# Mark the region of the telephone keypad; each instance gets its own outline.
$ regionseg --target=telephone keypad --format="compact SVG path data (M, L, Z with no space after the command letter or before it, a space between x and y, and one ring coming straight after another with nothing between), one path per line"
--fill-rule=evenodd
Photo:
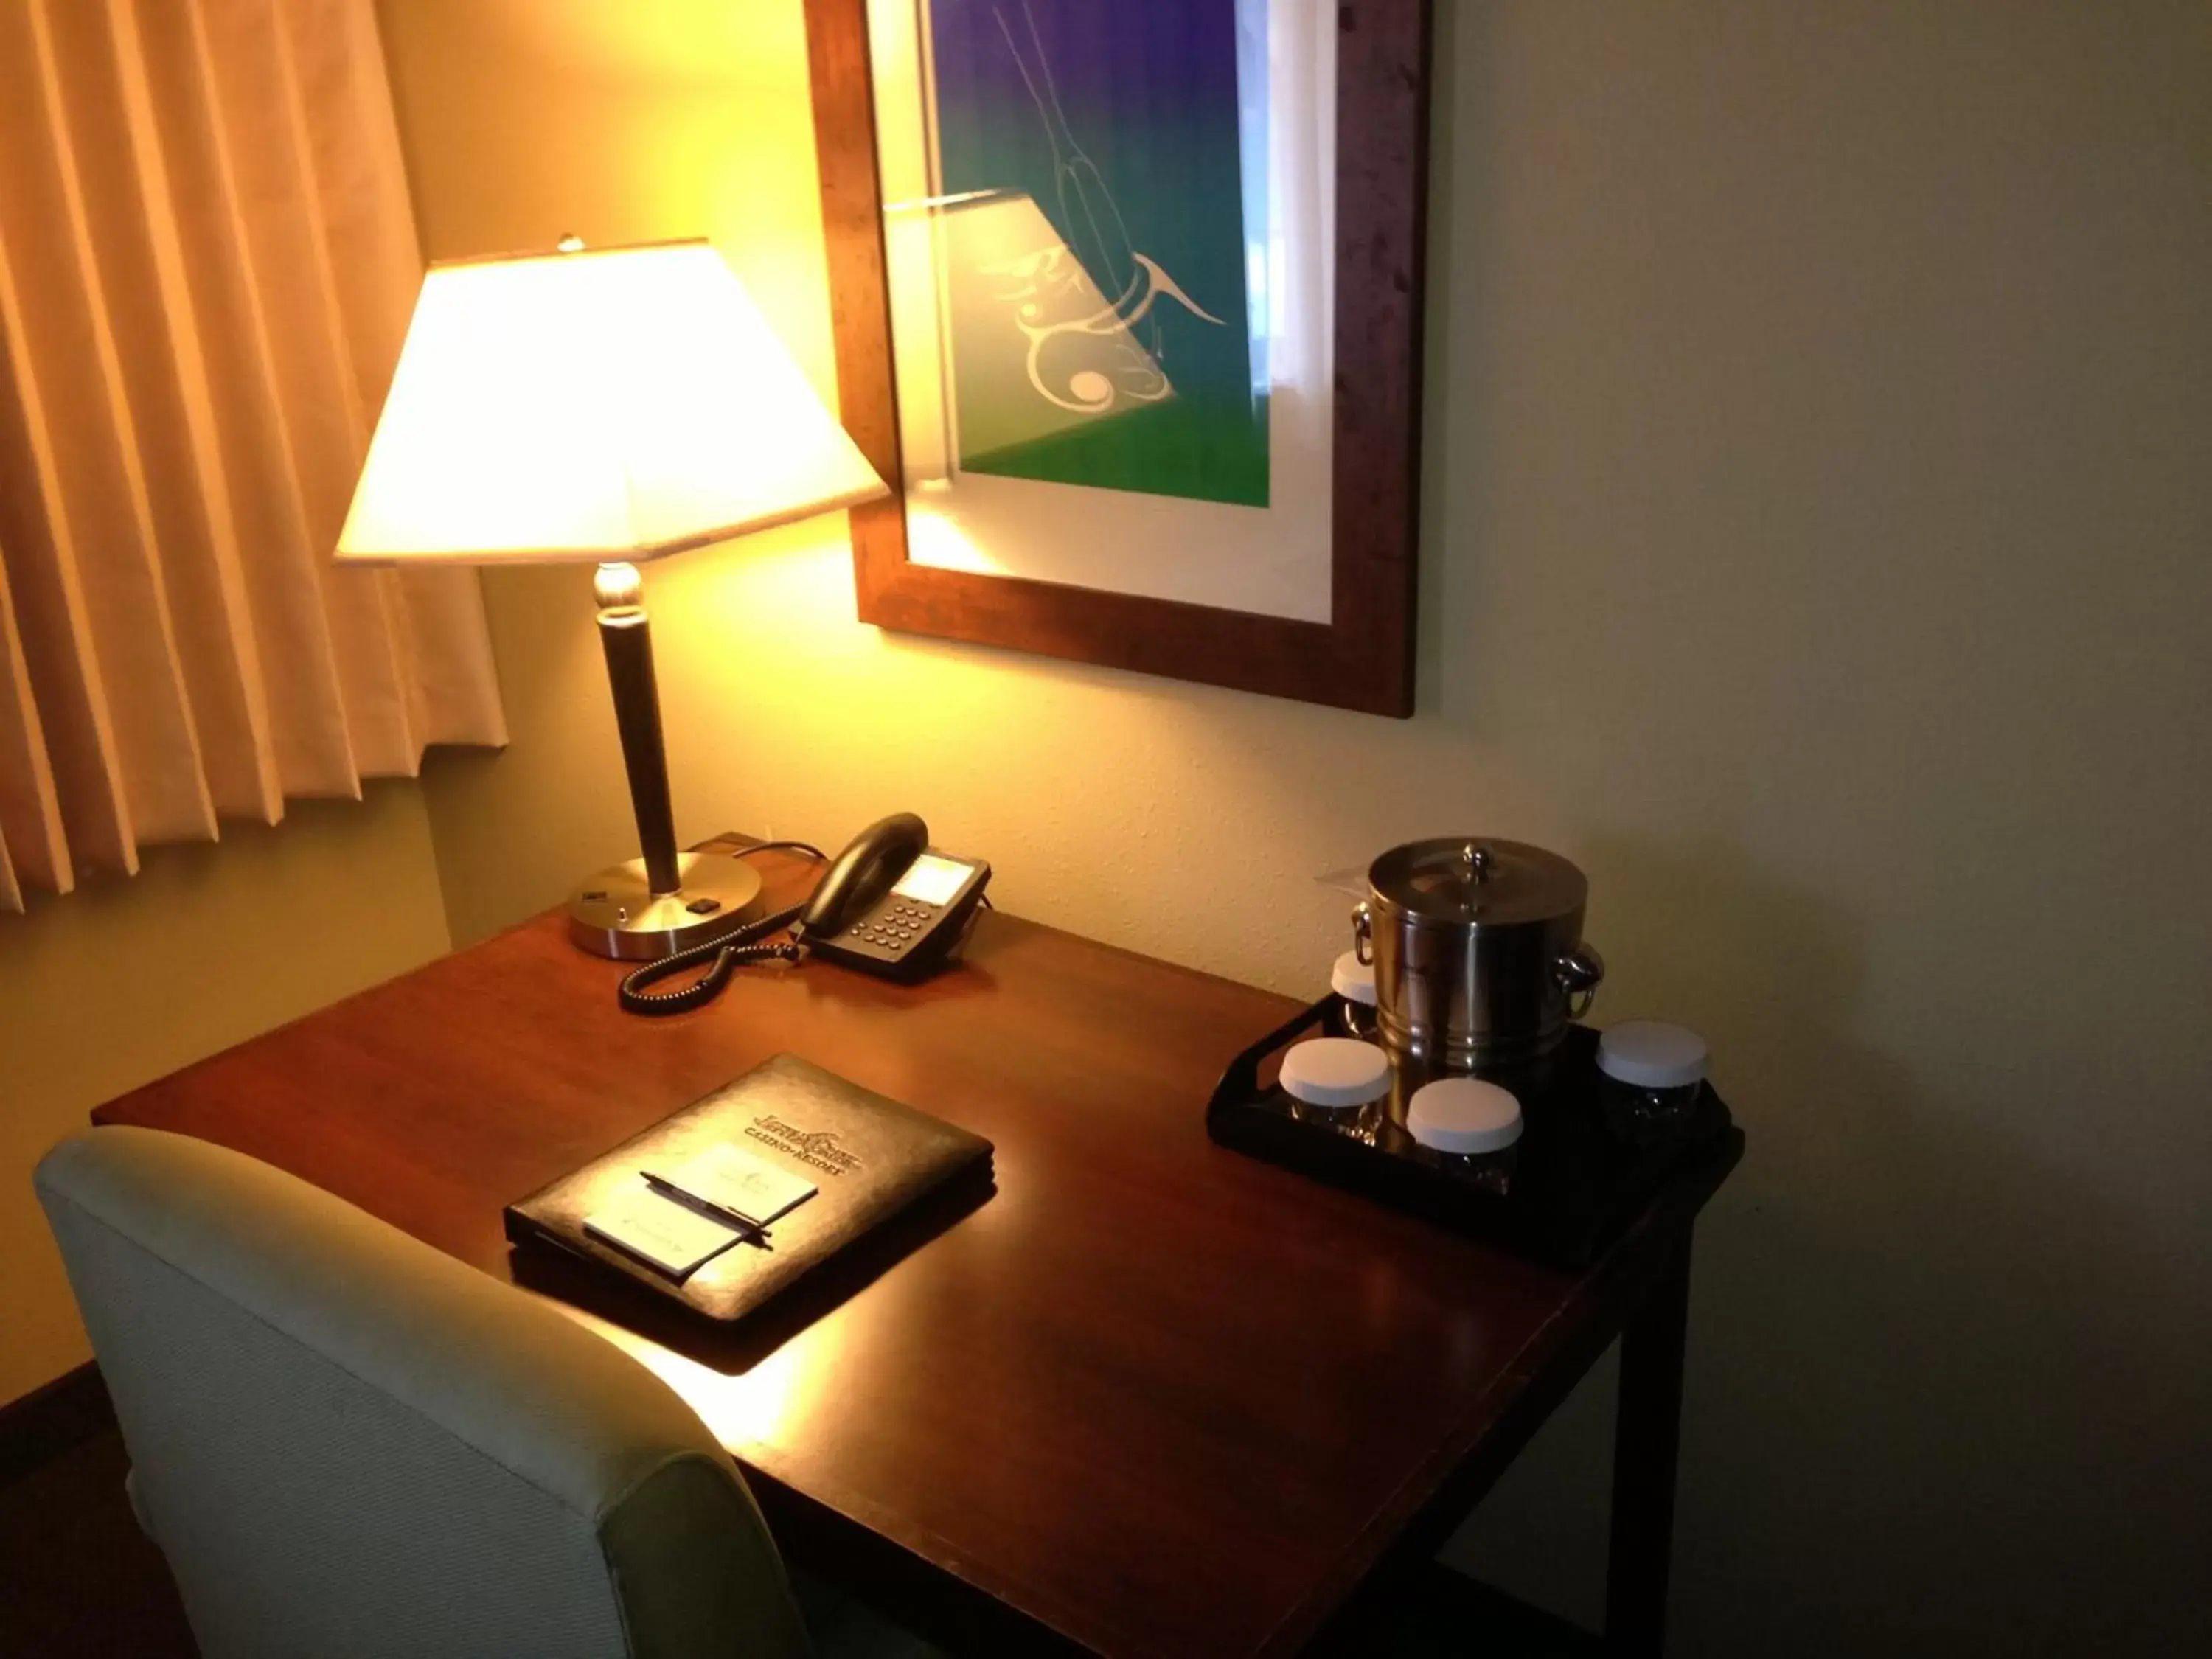
M866 954L889 961L898 961L928 936L932 926L944 913L941 906L909 900L894 893L880 902L875 909L855 922L845 937L848 945L863 949Z

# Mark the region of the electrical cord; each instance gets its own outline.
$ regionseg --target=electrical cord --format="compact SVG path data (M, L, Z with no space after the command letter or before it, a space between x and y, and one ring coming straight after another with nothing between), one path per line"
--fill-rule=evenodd
M828 862L828 855L817 847L804 841L786 839L763 842L733 849L732 856L744 857L775 850L792 850L805 854L817 862Z
M637 968L622 980L618 992L619 1005L627 1012L647 1016L672 1015L702 1006L718 996L738 967L767 961L798 961L803 953L799 945L790 939L766 945L758 942L794 923L806 908L803 902L744 926L735 931ZM736 857L775 850L794 850L825 863L827 855L809 842L788 840L757 843L736 850ZM711 963L698 979L670 991L653 991L646 988L703 963Z

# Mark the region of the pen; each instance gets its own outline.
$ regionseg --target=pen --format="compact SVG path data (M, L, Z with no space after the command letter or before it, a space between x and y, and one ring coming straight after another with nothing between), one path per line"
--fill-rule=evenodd
M647 1170L640 1172L649 1187L658 1194L747 1233L763 1238L767 1237L766 1225L741 1213L700 1197Z

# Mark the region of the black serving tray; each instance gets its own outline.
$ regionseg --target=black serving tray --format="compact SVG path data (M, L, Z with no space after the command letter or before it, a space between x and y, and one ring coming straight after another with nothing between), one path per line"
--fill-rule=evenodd
M1509 1155L1465 1170L1417 1145L1405 1127L1406 1103L1416 1089L1443 1073L1412 1061L1394 1061L1390 1092L1358 1113L1320 1114L1292 1100L1274 1079L1280 1054L1294 1042L1314 1036L1347 1036L1342 1000L1331 995L1247 1049L1231 1062L1208 1103L1207 1132L1214 1141L1486 1238L1520 1255L1565 1268L1584 1267L1618 1236L1679 1168L1732 1124L1727 1107L1707 1084L1681 1120L1662 1136L1607 1111L1604 1079L1595 1065L1598 1033L1576 1025L1553 1051L1529 1061L1477 1073L1511 1091L1522 1105L1524 1133Z

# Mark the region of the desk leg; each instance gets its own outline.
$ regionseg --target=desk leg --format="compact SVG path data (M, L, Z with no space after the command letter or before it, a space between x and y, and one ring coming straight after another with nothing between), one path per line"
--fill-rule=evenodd
M1606 1651L1626 1659L1657 1659L1663 1653L1690 1273L1690 1236L1686 1229L1674 1261L1654 1287L1648 1303L1623 1331L1621 1340L1606 1613Z

